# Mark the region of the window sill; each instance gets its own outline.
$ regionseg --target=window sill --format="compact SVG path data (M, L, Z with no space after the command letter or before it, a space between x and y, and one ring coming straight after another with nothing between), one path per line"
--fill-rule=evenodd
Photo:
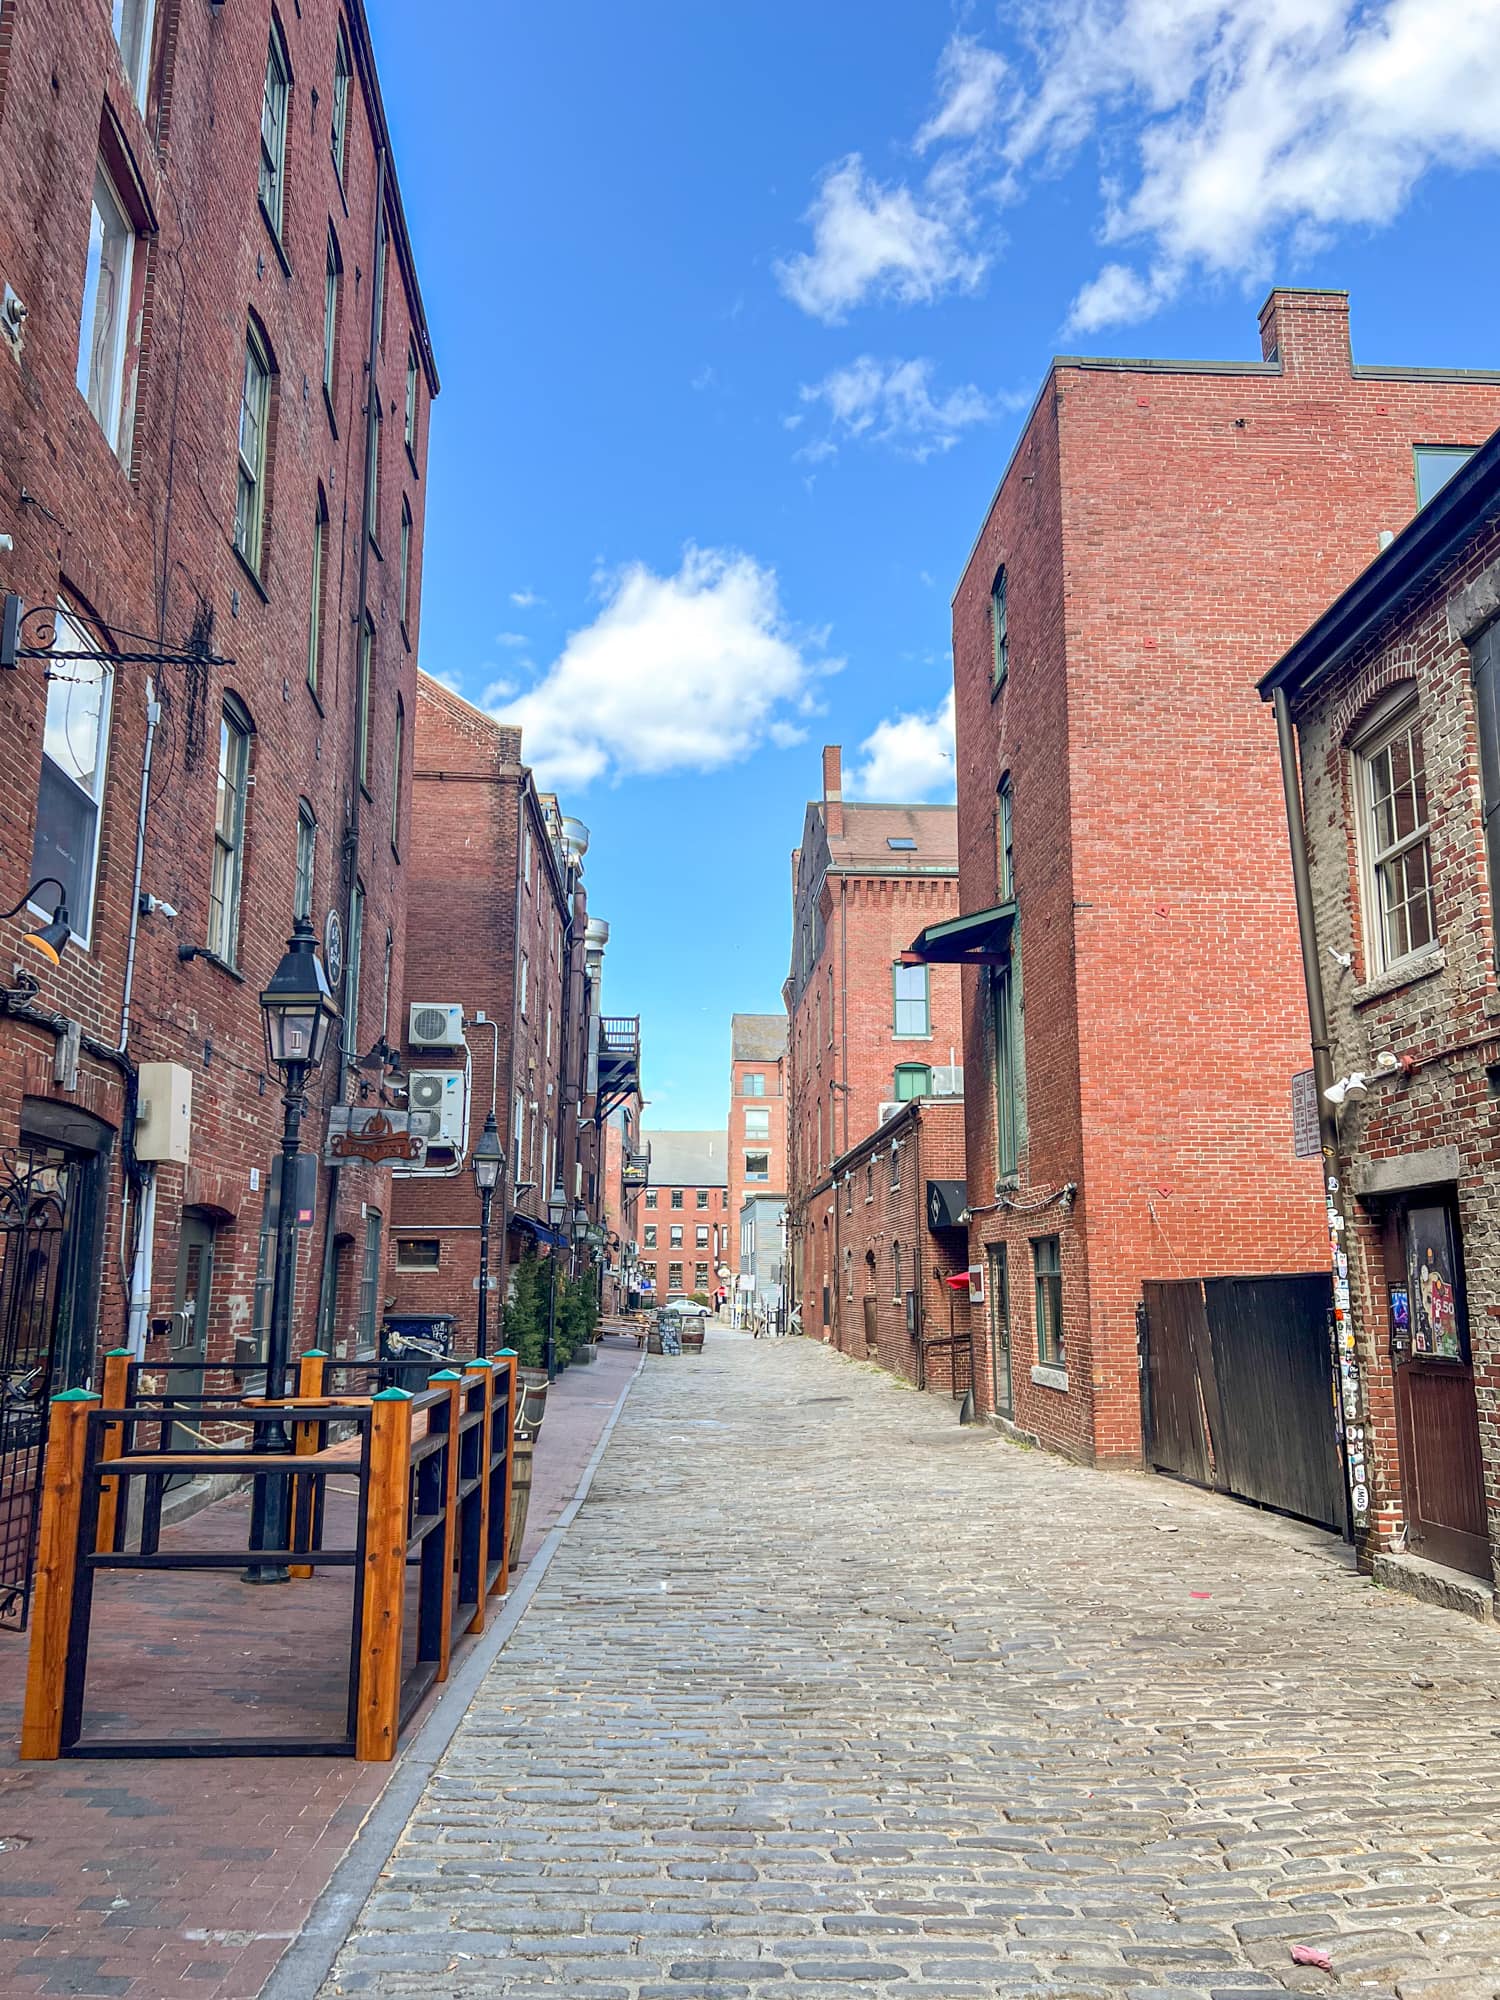
M328 383L325 379L322 386L322 392L325 411L333 437L336 439L340 436L338 423Z
M410 440L406 439L404 443L404 448L414 476L420 479L421 473Z
M238 543L231 538L231 548L238 564L263 604L269 604L268 593L260 576Z
M320 717L326 717L326 712L316 687L309 681L305 679L304 684L309 695Z
M1008 670L997 679L992 679L989 699L993 704L1000 696L1008 682Z
M209 965L235 982L245 984L245 975L235 966L207 946L179 947L178 956L180 961L195 959Z
M1033 1384L1064 1394L1069 1392L1069 1380L1066 1368L1039 1364L1033 1366L1030 1371L1030 1378Z
M412 650L412 644L406 619L404 617L399 620L399 629L405 648L409 654Z
M291 263L282 241L278 228L263 200L259 202L261 213L273 246L285 276L290 279L293 274Z
M1351 995L1351 1004L1357 1008L1435 975L1446 967L1446 952L1440 947L1417 957L1409 959L1368 981L1356 986Z

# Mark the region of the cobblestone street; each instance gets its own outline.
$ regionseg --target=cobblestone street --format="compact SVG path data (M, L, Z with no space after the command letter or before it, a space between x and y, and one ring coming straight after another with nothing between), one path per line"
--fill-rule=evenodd
M1282 1992L1356 1994L1367 2000L1490 2000L1500 1993L1500 1643L1490 1629L1371 1588L1325 1537L1158 1480L1089 1472L957 1423L953 1407L802 1341L757 1344L713 1330L703 1360L652 1360L631 1396L584 1508L460 1729L322 1991L339 1995L569 1995L581 2000L1046 1994L1056 2000L1232 2000ZM1327 1953L1333 1973L1292 1961L1297 1946Z

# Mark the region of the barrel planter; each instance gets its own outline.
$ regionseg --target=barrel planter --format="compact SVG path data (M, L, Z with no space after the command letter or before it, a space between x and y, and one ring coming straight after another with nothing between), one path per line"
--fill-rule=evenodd
M540 1430L544 1418L549 1384L546 1369L521 1367L518 1371L517 1435L534 1438Z
M508 1567L514 1571L519 1565L529 1509L532 1483L534 1444L533 1438L517 1435L512 1441L513 1458L510 1509Z

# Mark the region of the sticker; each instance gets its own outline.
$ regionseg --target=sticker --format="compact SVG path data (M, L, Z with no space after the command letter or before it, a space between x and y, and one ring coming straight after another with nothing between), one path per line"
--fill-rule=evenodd
M1354 1485L1351 1497L1354 1510L1357 1514L1364 1514L1368 1508L1369 1498L1368 1490L1365 1484L1361 1482Z
M1341 1280L1347 1280L1348 1274L1348 1261L1346 1253L1340 1248L1335 1257L1335 1270L1337 1278Z

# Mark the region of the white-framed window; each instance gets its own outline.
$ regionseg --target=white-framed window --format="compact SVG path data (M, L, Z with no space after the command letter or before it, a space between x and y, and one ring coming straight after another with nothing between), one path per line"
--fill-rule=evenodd
M705 1248L709 1247L709 1225L695 1225L695 1248Z
M400 814L402 790L402 767L404 748L404 702L398 693L396 704L392 758L392 796L390 830L390 843L393 849L399 853Z
M253 328L247 332L238 434L238 482L234 538L236 547L252 570L259 573L264 539L265 483L271 368L268 354Z
M1370 972L1380 973L1430 949L1436 941L1421 714L1414 694L1395 697L1355 743L1361 823L1360 828Z
M320 684L323 635L322 608L328 522L327 502L320 484L316 502L312 545L306 676L308 686L316 695Z
M330 227L326 248L323 377L323 385L331 406L335 390L337 339L342 277L342 259L336 239Z
M669 1248L682 1248L684 1243L684 1225L671 1225L669 1232Z
M156 0L113 0L112 9L113 30L135 101L143 112L146 107L150 84Z
M740 1094L744 1096L763 1097L765 1093L765 1074L758 1072L743 1073L740 1082Z
M1414 471L1418 509L1424 508L1473 455L1475 447L1447 445L1418 445L1413 447Z
M657 1235L656 1224L645 1225L644 1232L644 1248L653 1249L657 1247Z
M770 1114L768 1109L746 1108L744 1115L744 1136L747 1141L768 1141L770 1137Z
M66 673L48 681L41 770L30 879L53 878L61 883L75 942L87 949L91 936L113 682L112 670L102 662L77 660L67 663ZM83 651L98 643L59 603L54 644L58 650ZM55 898L49 889L45 905L39 900L35 907L50 919Z
M769 1181L769 1153L765 1151L748 1151L744 1152L744 1180L749 1181Z
M102 160L95 169L76 373L77 385L114 451L123 461L128 459L133 425L133 383L126 380L130 309L136 230Z
M294 918L305 917L311 919L314 901L317 822L311 805L304 799L299 802L298 818L296 872L293 913Z
M278 27L273 23L269 39L262 108L259 172L259 199L274 232L279 240L284 222L284 186L290 83L290 66Z
M529 954L523 950L521 955L519 979L519 1011L523 1017L527 1016L529 993Z
M341 183L345 172L348 108L352 70L352 61L344 28L341 20L337 26L333 80L332 109L330 127L330 149L334 166Z
M925 964L907 965L898 963L893 966L894 1032L897 1037L924 1038L930 1035L929 970Z
M523 1091L518 1089L514 1093L513 1128L513 1184L525 1179L523 1166L524 1160L525 1120L526 1103Z
M226 700L221 716L211 888L207 948L226 965L236 966L240 899L243 874L245 820L249 773L251 727L245 711L234 701Z

